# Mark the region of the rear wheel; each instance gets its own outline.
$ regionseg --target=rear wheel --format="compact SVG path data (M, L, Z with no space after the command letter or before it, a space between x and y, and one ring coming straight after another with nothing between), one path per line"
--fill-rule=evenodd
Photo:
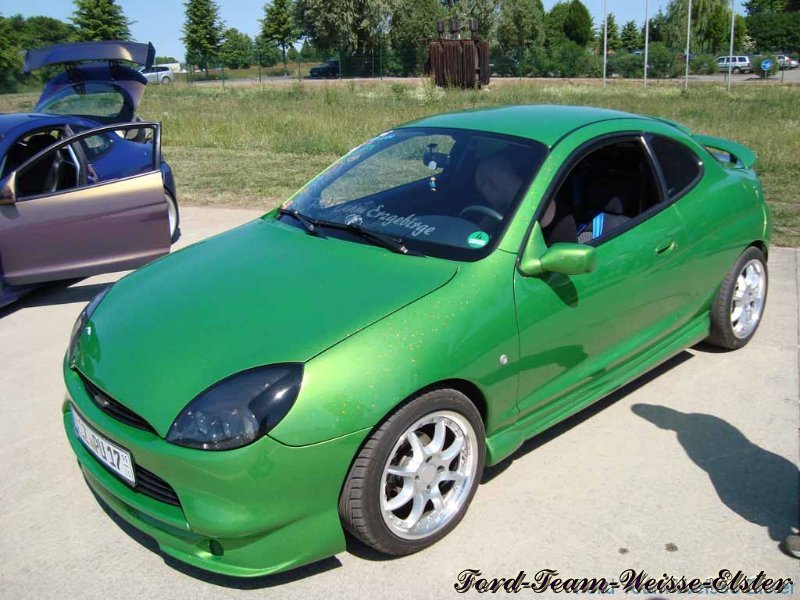
M179 223L180 222L178 205L176 200L170 191L166 188L164 189L168 212L168 217L170 237L170 242L173 243L177 241L180 236Z
M710 343L725 349L738 349L747 344L753 337L760 323L768 291L768 273L765 256L757 247L749 247L740 257L728 273L721 285L711 309L711 333L708 339Z
M347 530L366 544L384 553L395 555L409 554L428 547L448 534L462 519L475 493L483 471L485 456L485 434L480 414L468 398L456 390L442 389L426 393L405 404L387 419L369 438L353 463L342 490L339 506L340 514Z
M162 78L161 83L163 84L167 84L171 83L171 78L167 76L166 76Z
M734 67L732 70L733 73L735 74L739 74L741 73L741 69L738 67Z

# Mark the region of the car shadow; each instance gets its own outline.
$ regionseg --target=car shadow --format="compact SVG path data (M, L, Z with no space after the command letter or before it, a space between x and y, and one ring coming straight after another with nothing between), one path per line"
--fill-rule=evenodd
M220 587L242 590L250 590L265 589L300 580L340 567L342 563L335 557L330 557L317 562L282 573L249 578L228 576L203 570L184 563L161 551L155 539L131 525L119 516L98 496L87 482L87 487L92 493L99 505L112 521L125 533L140 545L161 557L166 565L186 576Z
M719 417L702 413L685 413L664 406L647 404L636 404L630 409L637 415L662 429L677 433L677 439L690 459L707 474L720 500L731 510L749 522L765 527L770 538L778 543L798 525L798 468L794 463L784 457L764 449L753 443L735 427Z
M73 281L47 283L41 288L33 290L18 300L0 309L0 319L21 310L28 308L60 305L78 303L87 303L97 294L111 284L111 282L92 284L87 284L75 286Z
M510 456L496 465L485 468L481 483L485 484L493 480L503 472L515 461L541 447L589 419L638 389L681 364L691 359L694 355L688 351L682 351L655 368L570 417L528 440Z

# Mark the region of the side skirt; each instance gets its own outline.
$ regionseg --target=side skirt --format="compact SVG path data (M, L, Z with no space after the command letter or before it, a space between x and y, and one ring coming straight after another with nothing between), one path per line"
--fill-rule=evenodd
M710 318L708 313L704 312L685 326L652 347L624 362L587 385L524 417L514 424L490 436L486 441L487 448L486 459L487 466L494 465L510 455L528 439L562 421L634 380L680 352L706 338L710 330Z

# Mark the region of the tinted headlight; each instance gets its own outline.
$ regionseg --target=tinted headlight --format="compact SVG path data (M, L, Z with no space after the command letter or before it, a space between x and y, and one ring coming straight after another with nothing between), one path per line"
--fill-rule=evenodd
M87 325L90 318L98 306L110 290L113 284L107 287L95 296L82 310L74 324L72 330L67 351L67 361L70 365L73 363L75 350L79 339Z
M227 378L207 389L190 402L174 421L167 435L167 441L178 445L207 450L225 450L242 447L257 440L277 425L292 407L300 390L303 368L301 364L280 364L247 370Z

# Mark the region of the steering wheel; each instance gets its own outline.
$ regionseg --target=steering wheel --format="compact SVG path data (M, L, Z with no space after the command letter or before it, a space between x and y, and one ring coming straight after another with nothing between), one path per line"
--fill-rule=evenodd
M503 215L497 211L491 208L481 205L469 205L460 211L458 215L459 218L462 218L465 213L472 212L477 212L495 219L499 221L503 221Z

